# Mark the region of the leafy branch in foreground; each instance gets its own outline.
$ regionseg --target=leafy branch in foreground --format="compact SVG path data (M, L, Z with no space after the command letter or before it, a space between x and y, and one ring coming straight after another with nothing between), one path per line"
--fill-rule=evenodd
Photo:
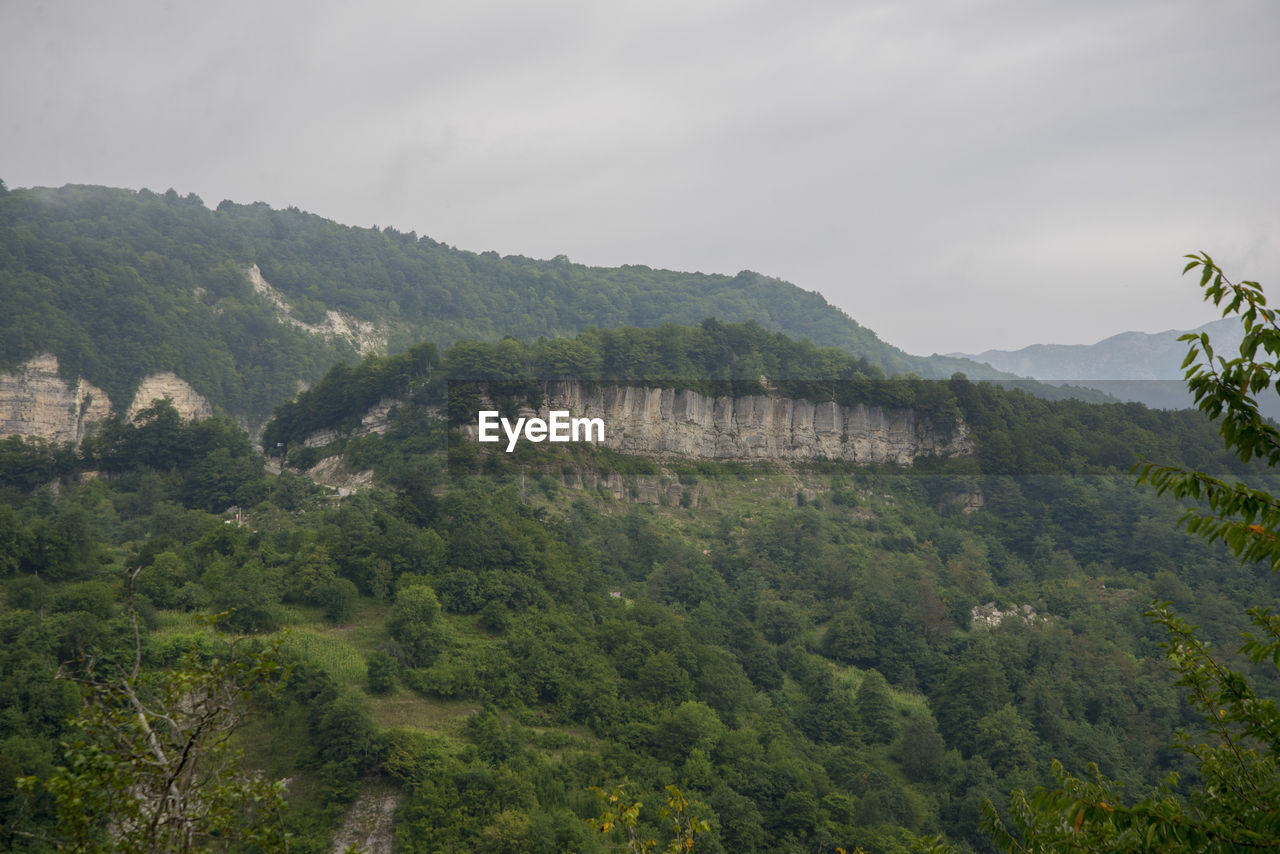
M276 648L235 638L210 651L193 645L170 670L144 671L135 610L134 619L135 656L130 669L106 661L88 660L74 673L61 674L84 688L85 705L71 723L82 733L78 741L63 744L66 763L46 779L24 777L17 782L28 792L41 788L53 798L60 838L47 840L61 850L81 852L108 850L144 854L217 850L236 841L264 852L288 849L282 822L283 784L241 771L240 752L230 741L255 700L270 698L282 685L285 676Z
M1180 340L1191 343L1183 363L1186 383L1199 409L1217 422L1226 447L1245 462L1257 458L1274 468L1280 461L1280 430L1260 414L1257 395L1276 386L1280 368L1280 326L1258 282L1233 283L1207 254L1190 255L1183 274L1199 268L1206 300L1223 309L1223 317L1238 314L1245 331L1236 357L1229 359L1215 352L1207 333L1181 335ZM1273 571L1280 569L1280 546L1273 532L1280 529L1280 500L1265 491L1237 482L1232 484L1201 472L1176 466L1162 465L1143 459L1133 468L1139 482L1154 486L1159 493L1203 503L1209 511L1193 507L1182 516L1189 532L1213 541L1223 541L1235 556L1248 563L1267 559Z
M591 788L601 803L603 810L600 816L590 821L591 826L604 835L616 835L615 831L621 831L624 837L624 850L632 854L641 854L657 849L657 840L643 838L638 828L639 814L644 802L631 800L626 783L616 786L611 793L596 787ZM663 854L680 854L694 851L696 834L708 832L710 828L707 822L692 815L689 801L675 785L667 785L666 805L660 809L660 816L671 823L672 838L663 850Z
M1188 690L1190 702L1203 711L1212 739L1198 742L1183 730L1177 733L1173 744L1196 758L1201 782L1184 800L1176 797L1177 775L1170 775L1156 795L1133 804L1124 804L1118 783L1105 777L1092 762L1084 779L1069 775L1060 763L1054 761L1055 788L1013 792L1007 823L988 800L983 806L983 827L1001 851L1040 854L1063 851L1166 852L1280 851L1280 717L1274 701L1259 697L1243 675L1220 664L1196 636L1195 630L1163 604L1145 614L1167 630L1170 639L1162 644L1172 668L1181 675L1176 684ZM1250 614L1260 633L1247 635L1242 651L1256 663L1266 659L1280 663L1280 619L1265 610L1251 609ZM951 852L947 845L932 839L930 852Z
M988 800L984 805L983 828L1003 852L1111 851L1120 852L1189 852L1280 851L1280 713L1274 700L1260 696L1245 675L1224 665L1196 635L1197 628L1175 615L1168 603L1158 603L1144 615L1166 629L1165 655L1190 703L1203 712L1209 736L1198 739L1181 730L1175 735L1174 745L1197 759L1200 781L1183 799L1176 795L1177 775L1171 775L1152 798L1125 805L1118 785L1090 764L1086 778L1075 777L1054 762L1055 788L1013 792L1007 822ZM1280 431L1260 415L1256 395L1275 386L1280 370L1280 327L1257 282L1232 283L1206 254L1191 255L1183 273L1199 268L1206 299L1223 308L1224 316L1238 314L1246 330L1236 358L1216 355L1207 334L1182 336L1191 345L1182 367L1198 408L1218 423L1225 446L1245 462L1257 457L1273 468L1280 462ZM1274 532L1280 529L1280 501L1268 492L1239 483L1230 484L1203 472L1142 460L1133 470L1139 481L1176 497L1201 502L1182 516L1189 531L1212 542L1221 541L1245 564L1267 560L1273 571L1280 569L1280 548ZM1240 651L1256 665L1266 661L1280 670L1280 619L1268 607L1247 609L1254 630L1244 634ZM944 842L926 839L932 852L951 851Z

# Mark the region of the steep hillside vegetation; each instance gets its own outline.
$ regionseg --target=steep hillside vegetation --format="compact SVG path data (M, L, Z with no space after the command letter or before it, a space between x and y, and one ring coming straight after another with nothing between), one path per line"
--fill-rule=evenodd
M89 737L66 722L81 702L80 668L133 654L127 610L132 573L147 668L173 667L187 647L212 656L225 636L196 621L199 612L230 612L223 629L281 641L290 676L237 739L260 774L289 780L280 830L292 834L291 851L328 851L345 806L366 786L395 791L397 844L408 850L557 852L615 850L586 821L602 811L589 787L629 786L645 837L668 834L656 811L664 785L678 784L708 827L695 850L706 852L907 851L918 832L980 847L978 803L1040 781L1051 757L1078 771L1090 760L1140 793L1188 763L1165 746L1176 726L1193 725L1162 665L1154 631L1138 614L1151 598L1173 599L1218 643L1239 631L1240 603L1274 599L1277 581L1263 569L1244 571L1210 545L1175 532L1178 508L1132 486L1127 448L1226 471L1198 415L1044 400L962 380L898 382L915 405L951 407L979 439L978 456L897 468L651 459L589 449L489 451L448 426L468 419L468 375L523 401L540 354L590 355L590 334L574 341L457 343L439 359L429 345L335 369L269 427L296 464L328 458L377 472L371 486L341 501L291 471L269 476L241 431L224 418L184 423L167 404L98 433L78 449L8 440L0 445L4 665L0 682L0 770L33 782L0 788L1 842L10 850L40 850L39 835L56 837L56 766L67 761L58 743ZM748 327L617 331L617 343L754 341L761 358L822 353ZM708 383L752 349L689 361L684 383ZM388 397L395 402L372 433L363 415ZM871 384L862 393L885 394L894 383ZM304 443L327 430L324 448Z
M894 355L816 298L758 277L699 277L630 267L612 271L459 252L408 234L347 228L298 212L93 188L0 194L0 356L9 368L47 350L84 383L65 387L78 443L0 440L0 848L43 852L81 832L99 850L119 831L103 792L136 799L138 755L122 764L97 685L141 668L129 689L184 713L190 692L165 686L243 649L282 665L244 697L254 721L233 735L256 781L278 781L289 808L266 821L297 852L330 850L345 807L363 790L396 807L394 833L402 850L603 853L619 841L588 825L601 811L592 786L644 801L639 831L658 839L670 832L656 812L666 785L679 785L706 826L698 852L906 851L925 832L982 850L977 805L1040 782L1052 757L1079 774L1090 761L1138 794L1193 766L1167 743L1178 726L1198 727L1164 668L1158 634L1139 614L1151 599L1171 600L1219 646L1239 635L1244 606L1275 602L1278 579L1175 530L1180 508L1132 485L1133 454L1235 475L1251 467L1226 454L1202 414L1041 399L966 378L892 377ZM480 403L510 413L541 406L566 381L585 399L605 389L684 390L731 414L741 399L900 413L964 451L862 465L822 455L751 459L628 454L613 446L525 444L511 453L473 441L468 431ZM225 412L255 418L285 400L265 429L266 462L233 418L184 419L166 402L123 416L139 380L172 369ZM102 390L119 414L81 437L79 420ZM756 322L663 323L672 311ZM815 344L765 328L785 317ZM215 838L246 830L233 809ZM89 810L67 794L87 791L105 808ZM358 360L380 338L391 353Z

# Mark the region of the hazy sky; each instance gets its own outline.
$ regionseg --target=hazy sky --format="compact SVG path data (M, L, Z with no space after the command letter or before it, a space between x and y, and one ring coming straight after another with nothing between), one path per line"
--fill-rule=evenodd
M875 2L599 0L308 3L6 2L0 7L0 177L11 187L84 183L197 193L212 207L222 199L296 206L350 225L394 225L469 250L726 273L750 268L819 292L883 338L914 353L1090 342L1120 331L1190 328L1214 317L1190 280L1179 279L1181 254L1204 248L1235 272L1280 288L1280 2L937 0Z

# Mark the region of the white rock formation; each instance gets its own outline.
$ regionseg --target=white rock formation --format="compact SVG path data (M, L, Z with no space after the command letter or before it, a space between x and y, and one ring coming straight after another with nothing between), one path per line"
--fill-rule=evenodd
M0 374L0 438L14 435L43 438L55 443L80 442L90 424L109 416L111 404L105 392L82 379L70 385L58 375L58 361L52 354L41 354L34 357L19 368L17 372Z
M360 321L350 316L334 310L327 310L324 321L319 324L309 324L293 316L293 309L282 294L265 280L258 266L255 264L245 269L245 273L256 292L266 298L274 306L278 320L310 333L330 338L339 338L347 341L363 356L385 351L387 342L385 333L381 331L372 323Z
M186 382L172 372L163 372L145 377L137 391L127 413L127 417L131 422L142 409L150 407L155 400L169 398L182 418L187 420L208 418L214 413L208 402Z
M859 404L851 407L762 395L742 397L707 397L695 391L664 388L603 385L592 387L577 381L555 381L547 384L547 404L537 414L546 419L550 410L568 410L573 417L602 418L606 428L604 446L628 453L720 460L821 459L908 465L918 456L954 456L974 453L974 446L963 423L948 435L942 435L912 410L888 410ZM475 424L469 431L474 439Z
M1045 618L1038 616L1030 604L1016 605L1007 611L1001 611L994 602L989 602L984 605L974 606L970 613L972 626L976 627L995 628L1008 619L1015 619L1020 620L1027 625L1032 625Z
M15 373L0 373L0 437L19 435L30 438L41 438L54 443L80 443L92 423L111 417L111 401L103 391L82 378L70 384L58 375L59 361L52 354L40 354L25 363ZM129 420L157 399L170 398L183 419L206 418L213 414L210 404L187 383L170 371L146 377L142 382L127 413Z
M368 410L362 417L360 426L348 435L358 437L374 434L384 434L390 429L392 412L400 405L400 400L388 398L380 401ZM303 442L306 447L322 448L343 436L336 429L325 428L309 434Z

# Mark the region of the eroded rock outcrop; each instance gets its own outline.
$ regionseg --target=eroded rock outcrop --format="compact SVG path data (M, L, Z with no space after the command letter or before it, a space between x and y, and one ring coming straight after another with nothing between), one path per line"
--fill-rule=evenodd
M151 406L153 401L166 398L171 400L177 412L186 420L208 418L213 414L212 409L208 402L185 381L171 372L164 372L145 377L137 391L127 413L127 418L132 422L140 411Z
M57 358L50 354L40 354L28 361L15 372L0 374L0 437L15 435L42 438L55 443L80 442L89 425L109 416L111 405L104 391L82 379L70 384L59 376Z
M392 414L401 402L392 398L382 400L369 409L362 417L360 426L348 434L340 433L337 429L327 428L316 431L308 436L303 443L306 447L321 448L335 441L344 435L361 436L386 433L392 425Z
M1006 620L1014 619L1019 620L1027 625L1033 625L1038 621L1042 621L1046 618L1037 614L1030 604L1014 605L1009 611L1003 611L993 602L989 602L984 605L974 606L970 610L971 623L972 627L994 629Z
M713 460L831 460L908 465L919 456L955 456L971 454L975 448L964 423L944 434L913 410L887 410L861 404L849 407L830 402L819 403L764 395L740 397L707 397L695 391L666 388L603 385L593 387L572 380L548 383L545 406L536 414L546 418L550 410L568 410L573 417L602 418L606 427L604 446L627 453Z
M339 338L348 342L363 356L384 352L387 344L386 333L374 324L357 320L353 317L331 309L326 311L324 320L319 324L309 324L294 316L293 309L284 296L264 279L258 266L254 264L245 269L245 274L256 292L267 299L273 306L279 320L309 333L329 338Z
M41 438L57 444L81 442L92 424L110 417L112 404L105 392L82 378L70 383L60 377L58 359L50 354L39 354L11 373L0 373L0 437L18 435L28 438ZM202 419L212 415L211 405L186 382L170 371L147 376L141 383L127 412L129 420L158 399L169 398L183 419Z

